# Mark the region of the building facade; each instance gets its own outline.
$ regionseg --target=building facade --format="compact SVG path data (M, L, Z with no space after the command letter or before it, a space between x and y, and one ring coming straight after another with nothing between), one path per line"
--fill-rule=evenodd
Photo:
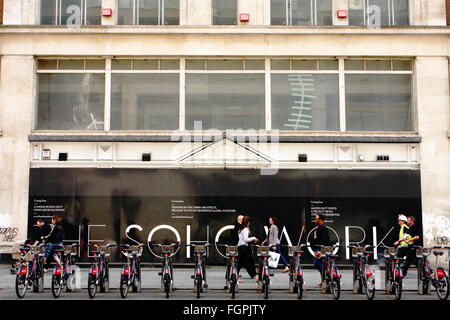
M227 234L236 214L247 214L253 218L253 232L263 237L267 218L272 215L279 216L284 229L282 241L294 244L308 240L313 214L322 213L340 242L386 242L398 213L417 216L424 245L442 244L450 235L450 183L449 34L445 0L102 0L4 0L3 24L0 28L0 169L0 222L4 239L0 239L3 252L7 252L14 242L28 237L37 218L60 213L66 219L68 238L111 241L163 239L172 233L183 242L219 239Z

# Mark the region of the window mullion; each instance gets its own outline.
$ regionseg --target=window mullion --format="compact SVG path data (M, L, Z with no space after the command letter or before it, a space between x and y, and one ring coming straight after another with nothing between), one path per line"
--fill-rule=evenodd
M344 58L339 58L339 115L340 131L345 133L346 129L346 109L345 88L345 63Z
M105 100L104 121L104 128L105 132L110 130L111 116L111 96L112 92L111 83L112 83L111 79L112 75L111 70L111 59L106 59L105 64Z

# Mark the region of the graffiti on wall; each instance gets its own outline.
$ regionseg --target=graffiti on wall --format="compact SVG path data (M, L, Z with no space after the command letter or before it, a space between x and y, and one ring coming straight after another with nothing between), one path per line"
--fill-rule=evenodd
M437 215L433 213L429 214L423 214L424 236L424 244L429 246L434 242L435 245L448 245L450 238L450 221L448 217L441 215Z
M6 227L0 226L0 237L1 241L6 242L13 242L16 237L18 233L18 228L16 227Z

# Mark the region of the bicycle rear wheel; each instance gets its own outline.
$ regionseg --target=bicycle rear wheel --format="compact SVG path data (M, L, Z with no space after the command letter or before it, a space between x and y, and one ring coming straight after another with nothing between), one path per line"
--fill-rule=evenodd
M449 282L448 278L444 276L438 280L436 284L436 292L440 300L445 300L448 298L449 294Z
M20 267L19 270L16 276L15 283L15 288L16 294L19 298L23 298L25 295L27 291L28 283L27 285L26 274L20 274L20 269L21 271Z

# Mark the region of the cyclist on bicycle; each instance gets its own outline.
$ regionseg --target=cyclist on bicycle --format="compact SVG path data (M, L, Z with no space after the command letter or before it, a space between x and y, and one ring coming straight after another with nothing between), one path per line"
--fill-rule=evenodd
M46 272L50 266L51 260L49 257L52 256L54 261L59 265L61 265L61 262L56 254L54 254L54 247L59 246L63 246L64 233L64 229L61 224L62 219L59 215L55 215L52 219L51 224L51 228L50 233L41 238L46 241L45 247L44 258L44 272Z
M311 247L314 252L314 264L315 268L319 271L322 277L322 265L323 259L321 256L321 245L326 246L330 246L330 240L329 233L328 229L324 223L324 216L318 213L315 217L314 223L317 227L313 234L313 238L311 242ZM321 288L321 283L317 286Z
M44 222L43 220L39 218L36 223L36 225L33 229L32 231L31 244L34 246L42 242L42 237L50 233L51 229L49 225Z

